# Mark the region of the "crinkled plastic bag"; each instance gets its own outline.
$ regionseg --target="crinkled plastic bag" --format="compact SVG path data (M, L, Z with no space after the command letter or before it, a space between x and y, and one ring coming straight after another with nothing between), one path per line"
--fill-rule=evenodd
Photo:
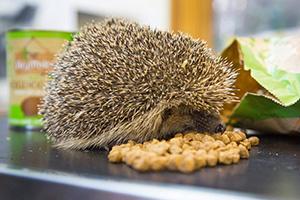
M222 55L232 62L234 67L239 70L239 75L237 79L236 86L239 90L237 94L241 99L240 103L225 106L225 113L233 110L230 114L230 123L240 127L267 132L278 133L300 133L300 42L300 38L291 37L285 38L270 38L266 39L256 38L237 38L223 51Z

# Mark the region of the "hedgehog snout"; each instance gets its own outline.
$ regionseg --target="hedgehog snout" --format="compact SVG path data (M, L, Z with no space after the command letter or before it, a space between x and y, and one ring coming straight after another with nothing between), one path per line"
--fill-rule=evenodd
M204 132L213 133L217 133L224 132L225 130L225 126L221 121L219 114L215 113L210 113L203 111L193 111L192 113L192 117L194 120L195 126L197 131Z
M209 121L203 120L196 120L195 125L196 130L200 132L217 133L223 133L225 130L225 125L218 120L213 120Z

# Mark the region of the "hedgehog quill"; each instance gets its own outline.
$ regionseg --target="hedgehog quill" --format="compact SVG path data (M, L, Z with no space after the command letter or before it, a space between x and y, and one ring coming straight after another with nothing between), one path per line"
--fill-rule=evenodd
M46 87L46 93L40 107L40 112L43 116L43 126L48 135L57 147L65 148L82 149L94 147L105 147L126 142L130 140L141 142L155 138L160 139L179 132L185 132L193 130L211 133L222 132L224 128L219 117L219 112L222 108L224 103L229 103L236 100L234 93L234 83L237 75L229 63L220 57L215 56L204 41L194 39L182 33L173 33L157 30L121 19L108 19L102 22L86 25L80 31L58 56Z

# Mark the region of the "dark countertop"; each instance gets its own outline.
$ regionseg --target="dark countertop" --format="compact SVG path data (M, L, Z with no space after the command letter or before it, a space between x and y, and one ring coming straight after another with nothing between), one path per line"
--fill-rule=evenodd
M69 199L142 199L158 198L173 199L221 199L253 199L257 198L270 199L300 199L300 136L264 135L260 135L261 142L259 146L252 149L249 160L242 160L239 164L227 166L220 166L213 168L206 168L191 174L183 174L172 172L140 173L122 164L108 164L105 151L88 151L60 150L52 148L42 133L36 132L17 132L8 129L6 118L0 118L0 191L1 199L57 199L63 197Z

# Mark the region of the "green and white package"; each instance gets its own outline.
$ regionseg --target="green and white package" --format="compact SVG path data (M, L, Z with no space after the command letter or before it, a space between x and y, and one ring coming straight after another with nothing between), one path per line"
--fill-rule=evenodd
M53 68L52 63L54 62L55 56L61 49L63 44L72 39L72 33L68 32L54 31L30 30L11 30L6 33L7 72L7 75L9 83L9 105L8 122L11 127L17 127L29 129L39 129L41 126L41 117L38 113L38 105L40 104L40 100L43 95L44 91L43 89L49 73Z
M224 50L222 55L233 62L235 68L239 69L241 76L237 81L236 85L239 90L238 95L241 99L240 103L236 105L230 117L231 121L235 126L267 132L278 133L300 133L300 42L300 38L290 37L285 38L270 38L266 39L256 38L237 38Z

